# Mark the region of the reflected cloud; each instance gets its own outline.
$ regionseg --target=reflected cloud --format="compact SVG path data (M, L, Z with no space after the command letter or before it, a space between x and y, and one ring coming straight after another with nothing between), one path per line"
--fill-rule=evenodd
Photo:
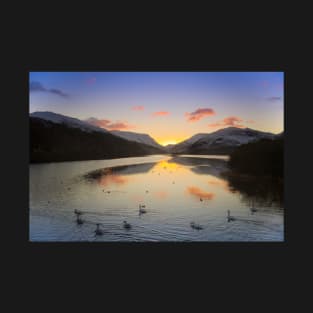
M94 182L98 184L103 187L106 187L112 185L124 185L128 183L129 182L129 178L125 177L114 172L113 168L106 168L94 171L93 171L85 175L84 176L85 179L89 181Z
M168 192L164 191L157 191L153 193L154 196L159 199L166 199L168 196L169 195Z
M118 175L109 175L101 177L98 181L98 184L104 187L109 186L114 184L115 185L123 185L129 182L129 179L125 177Z
M200 198L208 200L212 200L215 196L215 194L210 192L207 192L199 188L194 186L189 186L191 187L187 187L187 191L189 194L198 198Z

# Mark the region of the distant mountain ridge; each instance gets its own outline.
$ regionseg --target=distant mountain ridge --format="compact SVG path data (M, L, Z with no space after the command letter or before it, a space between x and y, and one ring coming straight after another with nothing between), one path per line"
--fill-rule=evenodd
M233 151L237 147L244 144L261 139L274 139L276 135L275 134L259 131L248 128L243 128L229 127L227 128L221 129L209 134L197 134L186 140L170 148L169 151L171 153L175 153L179 154L183 153L196 154L227 154Z
M56 113L47 111L38 111L30 114L31 117L35 117L50 121L54 123L63 124L69 127L78 128L84 131L89 132L95 131L99 132L110 133L114 135L127 140L144 144L149 145L156 148L164 150L164 147L160 145L151 137L147 134L143 134L139 133L114 130L116 131L109 131L101 127L96 126L87 121L85 121L75 118Z
M168 151L172 153L177 153L184 152L188 146L192 144L203 137L209 134L205 133L199 133L195 135L186 140L183 141L175 145L169 145L168 147Z
M35 117L40 118L44 120L50 121L54 123L67 125L69 127L78 128L82 130L87 132L96 131L101 132L108 133L108 131L104 129L90 124L79 119L52 112L48 111L37 111L30 114L31 117Z
M218 130L211 133L200 133L193 136L184 141L174 145L168 145L164 147L159 144L151 137L147 134L138 133L126 131L109 131L103 128L99 127L78 119L51 112L35 112L30 114L30 118L38 118L42 121L48 121L55 124L65 126L69 128L78 129L83 132L91 133L95 132L105 134L109 134L117 139L123 139L124 141L118 143L134 143L141 145L143 145L145 153L150 153L151 148L156 153L187 154L228 154L235 150L238 146L263 139L274 139L284 137L284 132L277 134L268 133L248 128L242 128L230 127ZM110 142L114 142L111 136Z
M150 145L157 148L164 149L164 147L159 144L151 137L147 134L138 133L132 132L115 130L110 132L115 135L128 140L146 144Z
M85 130L84 128L78 127L62 122L56 122L38 117L30 116L30 163L47 162L56 162L69 161L88 160L109 159L114 158L127 157L144 156L154 154L162 154L163 150L144 144L127 140L112 134L110 132L98 130Z

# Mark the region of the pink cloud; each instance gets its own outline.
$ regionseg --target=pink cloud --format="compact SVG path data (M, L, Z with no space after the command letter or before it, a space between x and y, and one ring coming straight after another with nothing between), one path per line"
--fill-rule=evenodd
M201 119L210 116L215 115L215 111L213 109L209 108L200 108L190 113L186 112L185 115L188 121L191 122L199 121Z
M144 106L134 106L133 105L132 110L137 111L143 111L144 110Z
M229 116L231 117L227 117L222 120L215 123L208 124L209 127L213 128L222 127L226 127L230 126L233 127L242 128L245 126L240 123L244 122L244 120L238 117L234 116Z
M154 117L161 116L166 116L170 114L170 112L166 111L158 111L160 112L155 112L152 114Z
M128 124L128 122L124 121L120 121L112 122L111 120L103 119L99 119L91 117L85 121L92 125L107 129L108 130L124 130L133 129L136 127L133 125Z

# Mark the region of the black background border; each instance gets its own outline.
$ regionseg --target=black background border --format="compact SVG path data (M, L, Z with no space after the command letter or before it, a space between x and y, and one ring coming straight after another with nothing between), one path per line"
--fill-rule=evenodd
M304 212L299 200L299 188L303 187L305 177L300 177L295 165L310 161L309 157L300 158L296 149L298 136L306 130L302 122L304 118L299 109L305 102L300 69L306 66L302 59L303 55L294 55L289 48L298 41L282 25L276 24L274 29L268 22L246 32L249 27L242 26L239 31L245 29L242 37L231 31L232 26L205 33L193 32L187 27L159 35L155 29L140 34L139 38L124 25L121 29L107 28L100 37L84 32L84 24L76 30L68 26L63 34L61 29L49 25L42 29L43 18L27 32L13 33L6 58L9 62L10 69L6 80L10 82L5 91L10 96L3 120L4 130L4 141L3 164L13 164L2 168L6 178L7 189L3 195L3 202L10 214L8 225L6 244L13 277L19 277L25 288L28 284L45 285L51 282L59 283L58 279L68 282L60 289L71 288L87 288L94 280L109 279L113 289L119 290L114 283L116 279L128 282L129 276L132 283L139 280L153 282L171 279L183 285L186 278L189 282L213 279L216 287L222 294L234 280L246 290L254 284L267 286L265 292L270 295L288 287L286 275L293 278L303 272L307 247L305 241L309 233L298 213ZM142 244L106 243L102 244L86 243L28 243L28 176L29 172L28 139L28 71L96 71L100 70L116 70L139 71L143 70L232 71L285 71L285 198L286 202L285 243L176 243ZM44 30L29 40L33 30L39 28ZM293 270L295 265L298 269L296 275ZM310 192L304 188L302 192Z

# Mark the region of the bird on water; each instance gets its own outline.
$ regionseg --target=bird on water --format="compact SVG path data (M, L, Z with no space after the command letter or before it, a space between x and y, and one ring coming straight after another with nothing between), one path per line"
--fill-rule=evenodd
M201 225L194 222L191 222L190 224L191 228L198 230L204 229L203 228Z
M126 229L131 229L131 224L126 221L123 221L123 227Z

